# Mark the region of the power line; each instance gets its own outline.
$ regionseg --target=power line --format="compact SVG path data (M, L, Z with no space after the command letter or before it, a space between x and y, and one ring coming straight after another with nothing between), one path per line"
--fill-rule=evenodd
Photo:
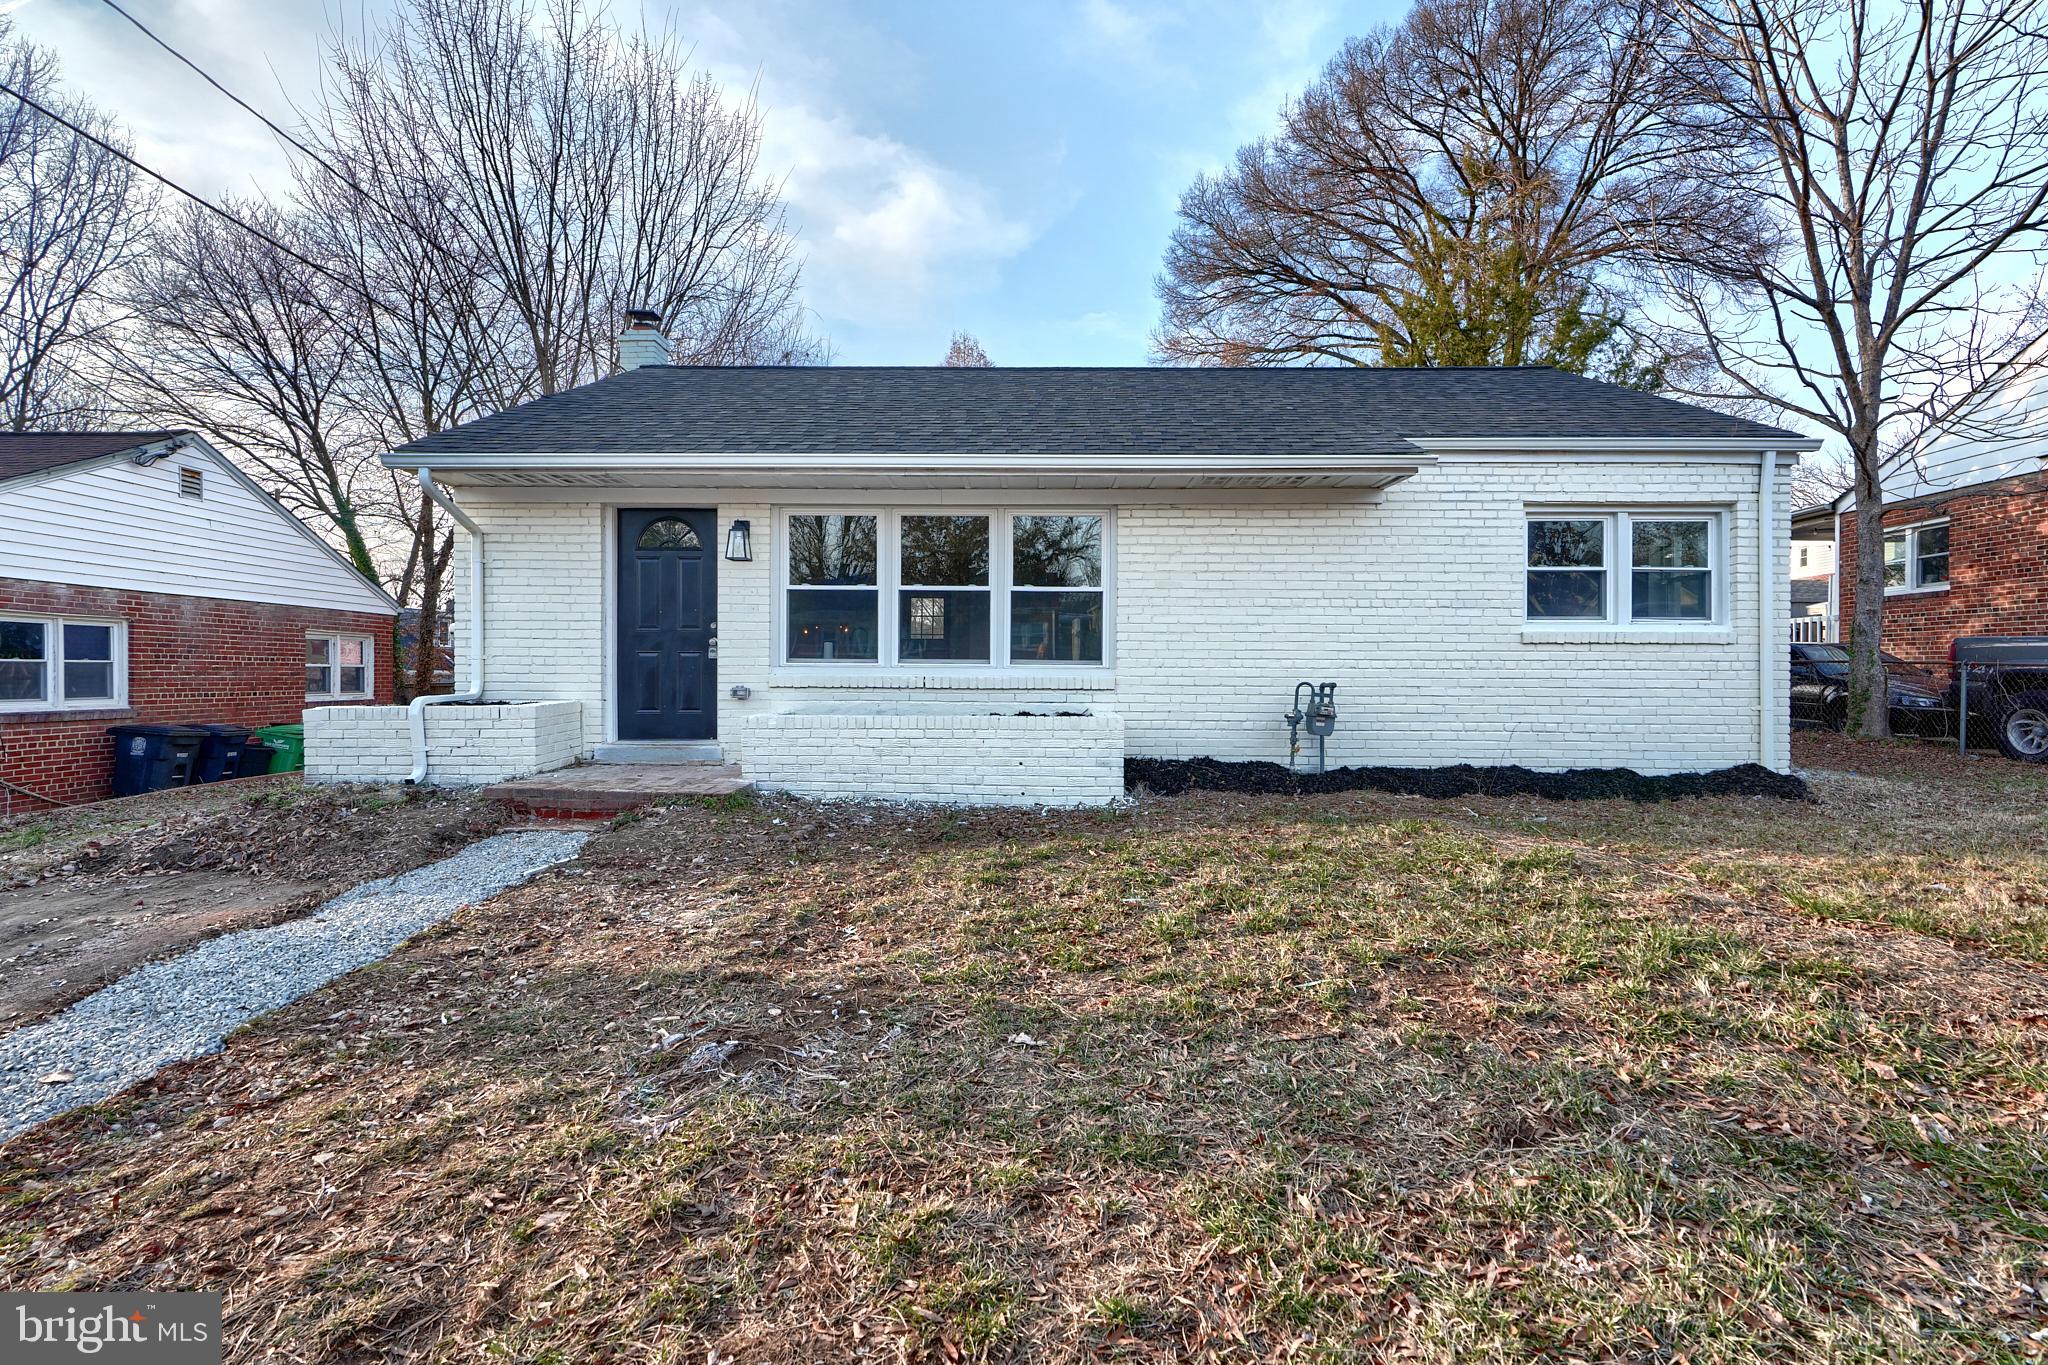
M230 101L258 120L275 135L357 193L388 213L388 208L380 203L350 177L335 167L318 153L227 87L194 61L131 14L114 0L102 0L107 6Z
M23 105L69 131L75 136L97 147L169 189L246 232L305 267L339 284L362 293L364 298L376 306L387 307L351 281L310 259L275 237L150 167L127 152L0 80L0 92L13 97Z

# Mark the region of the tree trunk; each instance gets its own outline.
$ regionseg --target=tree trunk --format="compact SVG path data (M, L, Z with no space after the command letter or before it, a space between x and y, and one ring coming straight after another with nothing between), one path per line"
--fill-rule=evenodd
M442 545L435 545L431 500L423 500L421 535L425 544L422 559L420 602L413 662L413 692L415 696L429 695L437 691L435 674L439 656L438 645L441 617L441 600L453 535L445 537Z
M1868 738L1890 737L1887 678L1881 656L1885 582L1883 498L1876 450L1854 450L1856 466L1854 519L1857 538L1855 608L1849 636L1850 663L1849 730Z

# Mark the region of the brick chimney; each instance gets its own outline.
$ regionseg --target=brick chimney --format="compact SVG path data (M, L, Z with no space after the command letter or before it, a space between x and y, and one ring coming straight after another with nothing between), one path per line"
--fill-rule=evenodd
M624 326L616 341L617 365L620 372L648 366L671 364L670 342L662 330L660 313L645 309L626 310Z

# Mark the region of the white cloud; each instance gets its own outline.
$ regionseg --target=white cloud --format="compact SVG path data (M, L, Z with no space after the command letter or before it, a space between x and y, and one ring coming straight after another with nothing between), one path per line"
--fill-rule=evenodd
M996 265L1030 245L1035 230L1004 211L987 188L971 177L947 169L893 137L856 130L850 120L795 106L769 108L763 158L766 167L787 167L785 191L807 255L806 279L813 306L823 313L862 320L915 318L943 299L990 285Z

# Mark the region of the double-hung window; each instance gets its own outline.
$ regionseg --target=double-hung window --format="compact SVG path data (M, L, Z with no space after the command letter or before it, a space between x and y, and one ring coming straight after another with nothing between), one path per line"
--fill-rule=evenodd
M834 663L963 666L1099 665L1105 661L1106 618L1105 539L1108 519L1105 514L910 509L867 513L792 513L785 518L784 657L791 664Z
M941 515L905 514L898 521L898 657L904 661L989 662L991 613L990 563L990 515Z
M792 660L823 661L874 661L879 657L878 572L878 517L874 515L799 515L788 519L787 656Z
M1718 616L1719 514L1670 512L1644 511L1531 513L1526 526L1525 614L1535 624L1585 623L1655 625L1712 623Z
M1019 515L1011 518L1010 660L1014 663L1100 663L1103 658L1104 591L1103 581L1103 518L1099 515Z
M373 644L370 636L342 634L312 634L307 637L305 680L307 701L364 699L371 695Z
M12 616L0 618L0 711L12 711L115 706L122 703L125 685L122 628L117 622Z
M1940 589L1948 585L1950 566L1950 522L1942 521L1887 532L1884 542L1886 591L1890 592Z

